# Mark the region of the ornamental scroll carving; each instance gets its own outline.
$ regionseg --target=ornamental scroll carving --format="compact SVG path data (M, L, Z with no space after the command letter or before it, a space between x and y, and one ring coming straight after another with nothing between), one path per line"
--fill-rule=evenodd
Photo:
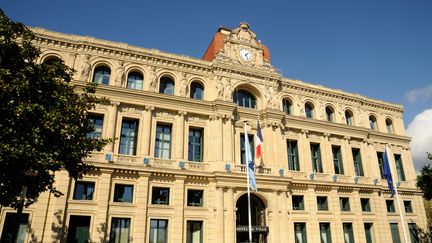
M142 115L145 109L144 107L135 106L131 105L122 105L119 107L119 111L122 112L126 113Z
M231 39L236 41L240 41L255 44L256 42L256 34L249 30L249 25L246 23L241 23L239 27L231 31L230 38Z

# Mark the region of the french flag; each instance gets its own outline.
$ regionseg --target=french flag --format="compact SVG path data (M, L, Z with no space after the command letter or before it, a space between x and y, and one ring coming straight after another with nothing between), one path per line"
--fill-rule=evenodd
M262 147L261 145L263 141L263 139L260 127L259 120L258 121L257 126L256 143L255 150L256 158L259 159L262 155Z

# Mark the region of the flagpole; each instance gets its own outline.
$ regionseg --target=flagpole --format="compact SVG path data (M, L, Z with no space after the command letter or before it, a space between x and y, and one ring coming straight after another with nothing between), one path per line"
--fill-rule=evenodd
M398 193L397 186L397 185L395 186L393 180L392 181L393 187L395 192L397 204L398 204L398 208L401 221L402 227L405 243L408 243L408 240L406 232L405 223L402 214L401 205ZM390 173L393 174L392 171L392 163L390 163L388 149L386 145L387 154L388 158L390 170ZM394 178L396 178L395 176Z
M247 137L247 132L246 121L244 124L244 129L245 139L244 137L245 145L245 163L247 170L247 186L248 206L248 228L249 238L249 242L252 243L252 233L251 218L251 214L250 195L250 190L249 171L249 157L248 159L249 151L249 143Z

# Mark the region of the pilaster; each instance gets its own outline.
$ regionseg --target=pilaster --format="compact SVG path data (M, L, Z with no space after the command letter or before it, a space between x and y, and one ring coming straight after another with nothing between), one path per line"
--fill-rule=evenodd
M143 112L142 118L143 122L142 123L143 125L141 131L142 143L141 154L145 156L150 156L150 150L151 140L150 142L152 131L151 127L153 115L154 106L145 106L145 110Z
M235 218L234 197L233 187L229 187L225 195L224 206L225 204L224 217L225 217L224 224L224 231L225 241L226 243L235 242L235 235L236 229Z

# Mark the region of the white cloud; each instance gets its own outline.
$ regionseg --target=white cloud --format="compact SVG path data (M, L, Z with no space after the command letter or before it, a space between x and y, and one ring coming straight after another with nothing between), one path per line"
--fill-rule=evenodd
M432 108L425 110L416 116L413 120L408 126L406 131L407 135L411 136L412 140L410 145L414 163L417 172L421 170L419 169L424 165L432 162L432 161L428 160L427 157L426 152L432 153Z
M432 84L431 84L424 87L417 89L413 89L405 93L405 96L408 101L408 102L412 103L418 100L427 100L431 98L432 98Z

